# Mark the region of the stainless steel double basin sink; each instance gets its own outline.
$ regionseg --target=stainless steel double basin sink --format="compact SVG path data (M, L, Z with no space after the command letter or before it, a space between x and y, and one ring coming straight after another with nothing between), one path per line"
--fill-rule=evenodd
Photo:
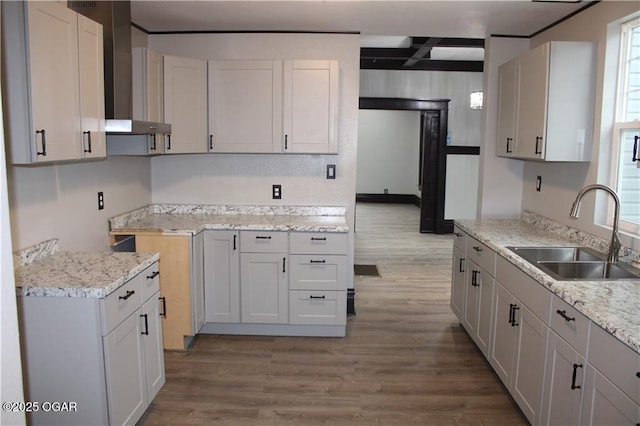
M640 273L634 271L631 267L619 262L613 263L607 262L605 256L595 251L585 247L512 247L507 248L557 280L593 280L597 281L604 280L640 279Z

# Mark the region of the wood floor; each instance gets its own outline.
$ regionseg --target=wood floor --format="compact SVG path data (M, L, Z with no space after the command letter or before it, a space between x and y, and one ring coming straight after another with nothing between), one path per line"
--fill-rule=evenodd
M505 425L527 424L476 347L462 329L449 307L452 241L449 235L418 234L419 208L407 205L357 204L355 262L361 264L377 264L381 277L355 277L356 316L348 317L347 338L309 338L222 336L200 335L188 352L165 352L166 383L139 424L144 425Z

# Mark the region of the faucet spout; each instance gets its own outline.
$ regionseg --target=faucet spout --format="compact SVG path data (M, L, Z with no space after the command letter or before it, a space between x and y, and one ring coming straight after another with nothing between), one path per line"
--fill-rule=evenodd
M604 191L611 195L614 201L614 220L611 239L607 261L610 263L618 261L618 252L622 246L618 231L619 225L619 220L620 200L614 190L607 186L599 184L587 185L579 191L573 204L569 216L574 219L579 217L579 213L582 197L588 192L599 189Z

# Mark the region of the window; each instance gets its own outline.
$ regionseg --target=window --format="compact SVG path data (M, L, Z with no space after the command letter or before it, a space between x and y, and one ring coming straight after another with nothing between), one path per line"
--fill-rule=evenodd
M640 18L636 18L621 24L620 50L618 68L617 99L613 131L612 174L610 183L616 190L621 200L620 219L620 228L633 234L640 235L640 159L640 139L640 74ZM613 221L612 210L609 214L609 224Z

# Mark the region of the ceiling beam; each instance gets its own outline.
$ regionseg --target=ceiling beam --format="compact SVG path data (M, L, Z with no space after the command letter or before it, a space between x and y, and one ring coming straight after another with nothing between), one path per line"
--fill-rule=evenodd
M413 54L411 58L404 63L404 67L410 67L414 65L419 61L427 56L432 49L434 47L438 45L442 39L440 38L432 37L427 39L425 43Z
M409 48L360 48L360 57L370 59L401 59L408 60L416 53L417 49Z
M419 71L452 71L475 72L483 72L484 61L452 60L422 60L409 67L405 66L404 60L392 59L361 58L360 63L360 69L365 70L406 70L410 71L414 70Z
M441 38L438 47L469 47L484 48L484 39L464 38ZM411 37L411 44L413 48L418 48L426 43L431 37Z

